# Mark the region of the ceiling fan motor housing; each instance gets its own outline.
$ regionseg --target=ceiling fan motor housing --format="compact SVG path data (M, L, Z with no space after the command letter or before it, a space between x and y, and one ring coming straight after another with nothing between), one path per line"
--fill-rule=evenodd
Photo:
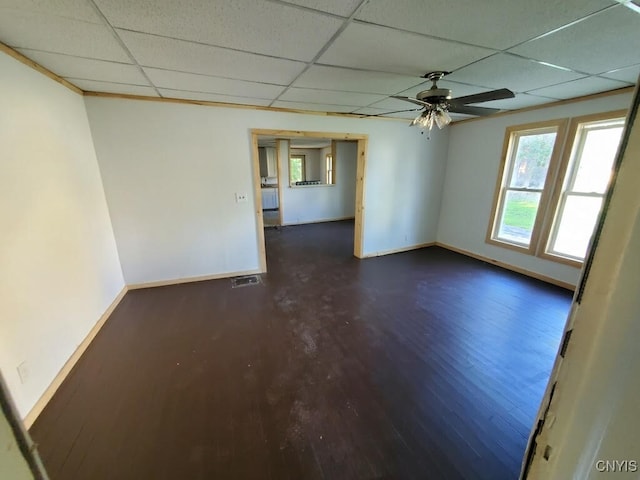
M435 104L443 103L452 98L451 90L447 89L437 88L432 88L421 92L419 92L416 96L417 99L428 103Z

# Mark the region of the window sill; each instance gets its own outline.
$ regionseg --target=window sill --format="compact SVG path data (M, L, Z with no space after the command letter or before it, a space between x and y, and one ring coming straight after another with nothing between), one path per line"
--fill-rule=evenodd
M538 255L540 258L569 266L580 269L582 268L584 262L565 257L551 253L543 252Z
M534 256L538 258L569 266L580 269L583 265L583 262L576 260L545 252L537 254L532 251L531 247L522 246L491 238L486 239L486 243L492 245L516 251L526 255Z
M531 247L527 246L520 245L513 243L511 243L497 239L491 238L487 238L486 241L488 244L517 251L524 254L531 255L535 254L531 251Z

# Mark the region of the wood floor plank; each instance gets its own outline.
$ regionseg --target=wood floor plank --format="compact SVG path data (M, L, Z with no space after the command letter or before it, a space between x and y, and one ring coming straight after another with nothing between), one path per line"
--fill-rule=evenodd
M360 261L352 257L353 222L334 222L266 230L268 270L259 285L236 288L226 279L132 291L127 294L30 430L52 480L205 479L517 479L528 435L550 372L571 300L570 292L437 247Z

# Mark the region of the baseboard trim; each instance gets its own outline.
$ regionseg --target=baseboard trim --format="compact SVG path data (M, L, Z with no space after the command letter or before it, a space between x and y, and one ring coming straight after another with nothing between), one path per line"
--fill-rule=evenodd
M210 275L191 277L187 277L175 279L127 285L129 290L134 290L147 288L151 288L189 283L212 280L248 275L264 273L259 269L253 269L253 270L230 272Z
M366 254L361 258L371 258L388 255L392 254L405 252L419 249L433 246L437 243L434 242L426 242L428 243L423 243L399 248L374 252Z
M25 427L29 429L43 410L78 361L91 343L112 313L124 297L128 290L125 285L116 297L95 324L84 339L65 363L59 372L23 420Z
M282 226L290 226L303 225L319 223L323 223L340 221L349 220L353 220L356 218L353 216L347 216L345 217L331 218L327 219L323 219L308 221L288 223L283 223Z
M502 262L498 260L483 256L463 249L439 242L435 242L436 246L482 261L486 263L492 264L511 271L533 278L564 288L571 291L575 291L576 286L569 283L558 280L548 276L519 267Z

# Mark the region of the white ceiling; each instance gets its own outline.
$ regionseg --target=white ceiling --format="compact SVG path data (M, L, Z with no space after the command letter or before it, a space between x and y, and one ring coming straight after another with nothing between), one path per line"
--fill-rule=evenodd
M413 107L389 95L412 96L431 85L419 76L431 70L451 70L440 86L452 89L454 97L505 87L517 93L514 99L486 102L483 106L512 110L634 85L640 73L640 11L622 0L405 0L63 0L0 0L0 40L83 90L334 112L377 114ZM411 118L415 111L390 115Z

